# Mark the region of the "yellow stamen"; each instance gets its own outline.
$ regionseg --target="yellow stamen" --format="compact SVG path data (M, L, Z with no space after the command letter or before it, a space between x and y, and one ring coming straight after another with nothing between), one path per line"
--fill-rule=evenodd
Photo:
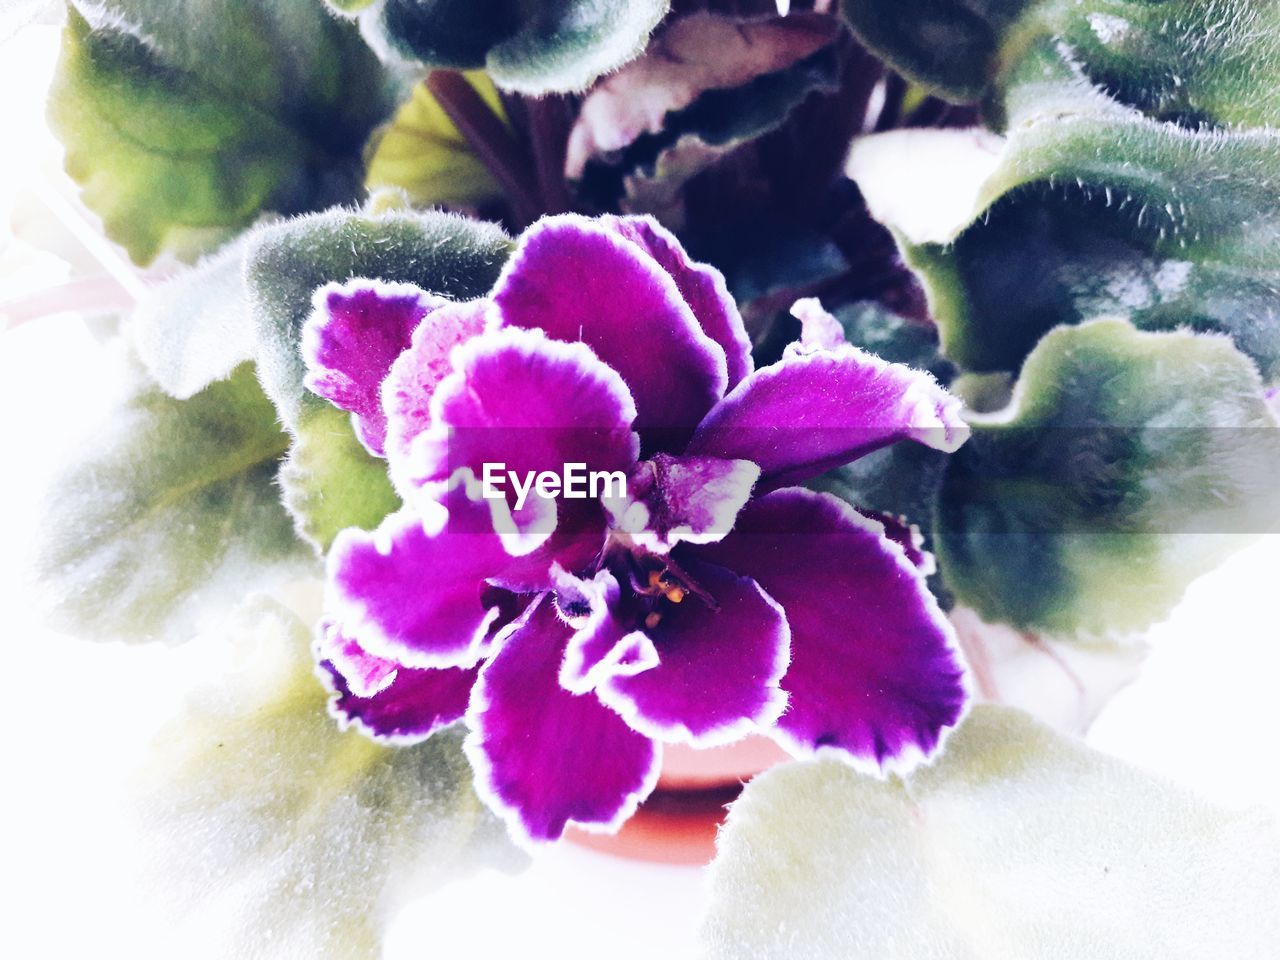
M661 614L655 611L647 615L644 621L645 626L650 629L656 627L661 620Z

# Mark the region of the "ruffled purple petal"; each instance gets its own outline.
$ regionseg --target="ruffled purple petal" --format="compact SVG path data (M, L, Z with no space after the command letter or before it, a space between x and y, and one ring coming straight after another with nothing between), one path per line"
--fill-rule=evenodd
M306 367L305 386L353 415L356 431L363 444L375 455L383 455L387 427L379 390L394 361L410 343L413 332L430 311L446 302L413 286L366 279L352 279L343 284L328 284L315 292L313 313L302 328L301 351Z
M636 406L619 375L599 360L585 344L557 342L539 331L506 328L472 338L453 352L454 371L437 386L431 405L431 427L414 439L408 464L410 485L436 485L447 480L460 468L468 468L483 481L488 466L494 492L504 493L509 503L516 504L516 485L544 471L562 475L567 464L581 464L584 471L628 472L638 456L638 441L632 429ZM526 503L543 499L530 491Z
M369 695L360 695L353 692L346 677L332 661L320 661L320 667L334 695L330 703L330 711L343 725L350 724L372 738L404 744L421 741L436 731L461 719L466 711L471 691L479 672L479 667L430 669L399 668L385 687Z
M787 351L791 353L836 349L847 342L840 322L822 307L819 300L815 298L802 298L794 303L790 312L801 324L801 333L798 343L788 344Z
M572 630L556 612L548 596L533 604L525 621L506 638L497 654L487 663L474 690L467 716L471 732L463 745L476 773L476 788L489 805L506 820L514 836L527 842L557 840L570 821L594 830L615 831L655 787L660 765L660 746L634 730L592 694L573 694L560 686L557 676Z
M587 572L597 566L608 535L604 512L597 501L562 500L555 503L554 531L535 549L514 558L499 572L490 577L491 583L513 592L524 593L544 590L552 586L552 572L557 566L576 573Z
M633 472L624 497L605 499L604 504L612 516L614 528L631 536L635 542L651 550L665 553L678 542L705 543L720 539L732 529L734 520L749 498L760 471L756 464L743 460L724 460L712 457L676 457L658 453L652 459L640 463Z
M418 514L407 508L388 516L372 534L352 527L340 533L329 552L326 608L333 619L367 652L404 665L419 667L471 666L481 656L490 626L499 612L497 606L486 606L486 580L504 570L513 560L501 534L495 532L492 503L475 499L474 484L459 483L450 492L441 516L431 516L429 528ZM522 534L509 534L506 539L523 542Z
M673 280L643 248L600 223L573 214L544 218L526 231L494 288L493 300L504 325L541 330L557 341L586 343L603 362L621 374L636 402L636 424L647 452L680 449L691 429L723 394L727 383L725 350L705 333Z
M572 693L585 693L595 689L604 678L611 675L634 675L657 665L658 659L652 643L646 635L618 619L621 591L617 581L609 571L600 571L592 580L582 580L557 569L554 584L554 604L561 618L574 631L568 642L558 675L560 684Z
M881 360L844 342L828 349L817 346L789 350L779 362L755 371L724 398L699 426L685 454L751 460L761 467L760 489L766 490L801 482L899 440L912 439L939 450L954 451L967 439L970 430L960 416L961 403L939 386L930 373ZM824 343L829 338L821 331L814 331L813 343Z
M600 221L643 248L673 279L681 296L692 311L703 331L725 351L728 377L727 388L731 389L753 370L750 342L735 301L729 293L723 275L714 267L691 260L674 235L650 216L605 216Z
M680 603L666 605L658 624L645 630L657 653L658 665L635 675L608 675L596 690L601 700L618 711L634 729L660 740L684 742L701 747L730 743L756 729L769 727L782 711L788 698L779 685L790 660L790 631L782 608L753 581L716 565L691 561L682 568L716 602L714 608L698 596L688 593Z
M331 664L332 669L342 676L346 690L360 697L372 696L390 685L400 667L398 663L369 653L354 639L345 634L338 623L330 620L321 623L316 652L318 662Z
M792 637L792 662L781 684L791 699L774 732L791 751L802 755L829 748L847 760L900 770L935 752L946 732L960 720L968 699L966 678L953 630L924 584L923 577L897 545L885 537L881 526L832 496L788 488L752 502L741 514L733 534L718 543L694 548L698 555L752 577L785 610Z
M880 523L884 530L884 535L899 545L907 558L925 576L932 576L936 571L936 564L933 555L925 549L923 536L919 528L902 517L882 512L855 507L858 513L875 522Z
M381 386L381 405L386 418L386 453L394 468L407 455L411 441L430 426L430 400L440 382L452 371L450 357L452 349L484 331L487 301L449 302L431 311L415 329L408 346L395 360Z

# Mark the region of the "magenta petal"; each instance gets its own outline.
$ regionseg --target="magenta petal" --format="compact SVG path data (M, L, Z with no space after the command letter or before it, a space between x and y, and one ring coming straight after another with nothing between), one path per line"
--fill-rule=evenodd
M555 528L547 539L530 552L512 558L505 568L489 578L492 584L517 593L537 592L546 589L552 584L552 569L558 566L573 572L585 571L596 566L606 542L608 532L602 507L597 501L562 500L555 503Z
M612 515L615 529L629 535L638 544L654 551L666 552L678 542L705 543L720 539L732 529L735 518L748 499L760 472L756 464L743 460L724 460L712 457L675 457L661 453L638 465L633 472L625 497L605 499L605 505Z
M415 329L408 347L396 358L382 384L381 401L387 423L386 452L395 472L396 463L407 454L411 441L430 426L430 402L437 386L452 370L450 356L453 348L484 331L487 301L471 301L459 303L447 303L431 311Z
M924 578L898 546L884 536L882 527L832 496L788 488L752 502L741 514L733 534L718 543L696 548L698 555L752 577L784 608L792 637L792 662L781 684L790 696L789 706L778 722L779 738L798 755L829 747L845 758L886 768L903 768L932 753L963 714L968 697L965 675L952 628L924 584Z
M410 285L355 278L343 284L329 284L319 289L314 296L314 311L302 329L301 350L307 369L305 386L342 409L353 412L358 436L371 453L382 455L387 430L379 390L395 359L410 343L412 333L427 313L445 301Z
M369 697L386 688L393 680L400 667L398 663L369 653L354 639L345 634L335 621L323 621L316 652L318 660L323 663L327 662L342 678L346 689L361 697Z
M453 352L454 371L436 389L431 408L432 427L414 440L408 466L412 484L436 484L448 480L458 468L468 467L482 480L488 464L510 501L514 496L514 483L507 474L513 471L520 477L545 471L562 474L567 463L583 464L586 471L629 471L638 454L638 441L631 428L636 408L623 380L581 343L563 343L548 339L541 331L506 328L472 338Z
M968 437L968 428L960 416L960 403L939 386L929 373L889 363L846 344L834 348L791 352L775 364L755 371L724 398L699 426L685 453L753 461L762 468L761 489L772 489L803 481L901 439L912 439L943 451L955 451Z
M470 666L480 657L489 627L499 611L484 604L485 580L512 562L500 536L492 532L489 504L470 499L458 486L448 496L449 519L428 530L419 516L406 508L391 515L372 533L353 528L340 532L328 556L327 610L367 652L406 665L420 667ZM465 514L480 514L483 519L470 517L463 523Z
M432 669L399 668L390 683L373 694L364 696L353 693L346 678L331 661L321 661L320 666L335 696L330 703L330 712L343 723L352 725L370 737L405 744L422 740L436 731L461 719L466 711L471 691L480 667Z
M753 370L750 342L742 319L735 302L729 293L723 275L712 266L691 261L676 237L650 216L602 217L600 221L645 249L673 279L681 296L689 306L704 332L725 350L727 365L727 387L731 389Z
M542 330L554 340L585 343L626 381L637 407L636 429L640 431L647 450L679 448L690 430L722 395L727 385L725 350L704 332L670 275L641 247L599 223L575 214L544 218L526 231L494 288L493 298L504 325Z
M919 528L903 517L861 508L855 508L859 514L881 524L884 530L884 535L900 546L908 560L927 577L933 575L936 571L935 558L924 548L924 538Z
M572 693L585 693L594 689L608 675L633 675L657 665L657 654L647 636L617 619L621 591L617 581L609 571L601 571L591 580L582 580L557 569L554 584L554 602L558 613L574 632L568 642L558 675L560 684Z
M801 333L799 343L787 346L790 352L807 352L823 349L835 349L846 343L843 327L837 319L823 308L817 298L801 298L794 303L790 312L801 324Z
M591 829L615 831L655 787L660 765L660 746L634 730L592 694L573 694L561 687L556 677L573 629L562 621L548 597L540 600L482 670L467 715L471 731L464 744L477 776L477 791L507 821L514 835L528 842L556 840L570 821Z
M771 726L788 701L779 685L790 660L790 633L783 609L752 580L715 565L690 561L682 569L716 600L716 610L698 597L688 594L681 603L667 606L659 623L646 631L657 653L658 665L635 675L613 675L604 679L596 691L602 700L622 714L633 728L661 740L686 742L700 747L734 742L754 729Z

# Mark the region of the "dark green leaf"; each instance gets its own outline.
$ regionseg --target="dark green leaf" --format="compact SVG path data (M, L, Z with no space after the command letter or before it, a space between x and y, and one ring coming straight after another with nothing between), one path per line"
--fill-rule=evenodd
M556 91L577 91L639 54L653 29L667 12L670 0L562 0L532 3L521 0L387 0L380 6L366 12L394 49L404 56L433 67L485 68L501 88L535 95Z
M1050 332L1028 358L1007 411L974 419L971 440L948 459L934 535L935 549L943 578L958 600L988 620L1067 636L1143 629L1167 615L1188 584L1251 536L1276 530L1280 509L1280 426L1267 406L1256 368L1224 338L1183 332L1143 333L1120 320L1099 320Z
M946 98L968 103L1011 87L1029 49L1045 44L1054 46L1089 82L1151 117L1173 119L1186 124L1275 125L1280 118L1280 81L1274 66L1280 61L1280 5L1273 0L961 0L841 0L842 14L861 40L907 76Z
M49 99L50 122L66 147L66 170L81 184L83 200L102 217L107 233L144 264L164 250L192 259L250 224L263 211L298 212L352 199L360 191L361 151L369 133L390 109L388 78L352 25L342 23L312 0L208 0L199 4L177 4L161 0L110 0L73 6L64 34L62 57Z

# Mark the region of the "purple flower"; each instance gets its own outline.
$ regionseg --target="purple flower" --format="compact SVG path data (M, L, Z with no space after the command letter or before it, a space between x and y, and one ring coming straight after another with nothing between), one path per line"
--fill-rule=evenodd
M350 528L337 539L328 558L328 600L318 652L337 716L376 737L413 741L464 717L470 729L465 745L484 799L526 840L554 840L571 821L590 829L616 829L656 784L662 741L709 745L768 730L796 755L828 752L873 769L902 768L932 754L966 707L966 680L951 628L923 583L925 557L901 524L860 513L836 498L793 485L903 438L951 451L967 436L955 402L927 374L878 360L845 343L838 324L812 300L796 304L805 334L778 363L755 371L742 321L718 271L690 261L674 237L648 218L547 217L527 231L487 301L446 303L414 289L362 280L321 289L303 340L311 388L352 413L367 447L384 453L405 506L370 533ZM625 475L625 489L581 497L514 493L518 477L564 472L569 463L596 475ZM484 497L485 465L500 464L516 478L498 497Z

